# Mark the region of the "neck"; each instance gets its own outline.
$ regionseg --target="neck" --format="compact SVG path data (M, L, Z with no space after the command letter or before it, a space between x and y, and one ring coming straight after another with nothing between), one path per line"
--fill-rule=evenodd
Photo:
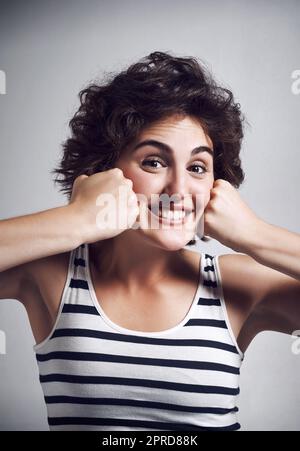
M141 286L141 282L144 287L155 287L158 282L164 279L180 276L180 264L185 260L182 250L174 251L170 251L159 248L138 235L138 234L131 230L127 230L114 238L90 244L90 261L94 266L96 273L100 275L103 280L116 280L122 285L130 291Z

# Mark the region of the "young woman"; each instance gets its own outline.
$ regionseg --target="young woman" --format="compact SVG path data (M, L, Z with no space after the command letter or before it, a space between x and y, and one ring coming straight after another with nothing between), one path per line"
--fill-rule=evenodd
M244 203L237 190L244 178L239 156L243 135L243 116L231 92L217 85L206 69L195 58L181 58L156 51L103 84L93 84L80 93L81 106L71 121L72 136L64 143L64 154L59 168L54 171L69 199L68 205L25 216L3 220L0 224L0 297L17 299L25 306L36 342L35 349L51 429L116 430L239 430L236 399L239 393L239 373L246 349L259 331L270 330L291 334L300 327L300 236L264 221ZM189 251L186 245L191 243L201 221L206 235L233 249L237 253L218 256ZM125 226L104 220L103 196L109 195L116 203L109 206L109 212L123 206L120 192L125 192L125 208L127 215ZM174 196L167 208L160 198ZM196 200L201 197L203 210L198 211ZM152 195L158 196L160 202L152 203Z

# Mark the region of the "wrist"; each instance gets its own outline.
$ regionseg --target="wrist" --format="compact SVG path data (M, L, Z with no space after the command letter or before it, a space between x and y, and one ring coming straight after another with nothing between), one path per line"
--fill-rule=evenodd
M66 230L68 231L70 239L70 245L73 250L85 242L85 238L84 233L85 228L82 219L82 217L74 206L71 202L70 204L63 206L65 219L66 219Z
M254 221L248 229L246 234L245 234L240 247L240 252L244 253L256 259L260 254L260 253L267 245L267 241L270 236L270 229L272 226L264 221L258 218L258 219Z

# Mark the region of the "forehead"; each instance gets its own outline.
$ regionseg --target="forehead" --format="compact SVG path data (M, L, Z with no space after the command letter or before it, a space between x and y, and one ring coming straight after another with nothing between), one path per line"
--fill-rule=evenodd
M212 141L205 131L199 120L196 119L189 116L181 117L183 116L172 116L158 121L143 129L139 136L137 141L140 141L146 138L153 137L160 138L175 148L181 144L186 146L207 145L213 149Z

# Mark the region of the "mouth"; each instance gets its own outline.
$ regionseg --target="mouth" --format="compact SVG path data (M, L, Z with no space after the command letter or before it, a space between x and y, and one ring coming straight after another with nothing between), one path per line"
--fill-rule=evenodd
M151 214L158 218L160 223L166 223L170 225L175 224L173 225L180 224L184 224L190 216L190 215L194 213L194 209L185 209L184 207L176 208L177 209L162 208L162 206L155 205L155 206L148 205L148 208Z

